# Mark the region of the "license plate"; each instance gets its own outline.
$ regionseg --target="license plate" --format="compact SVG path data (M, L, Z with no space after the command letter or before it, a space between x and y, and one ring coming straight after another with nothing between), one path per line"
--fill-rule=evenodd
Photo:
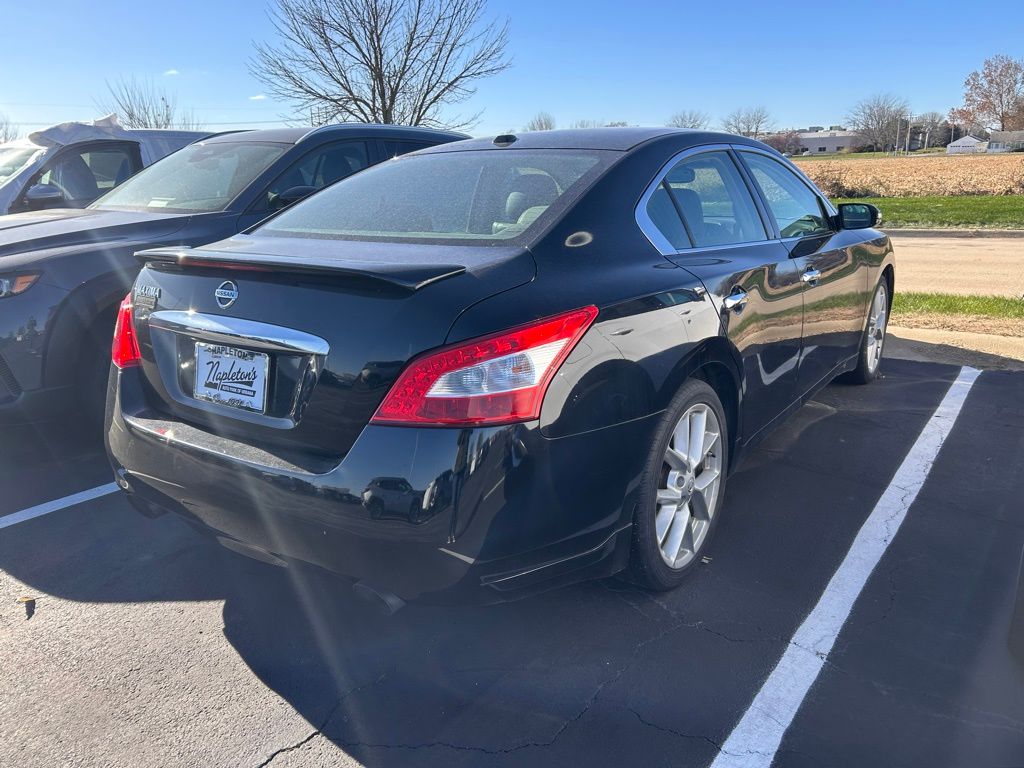
M265 354L228 346L196 342L195 347L195 381L193 394L194 398L262 414L265 410L267 376L270 358Z

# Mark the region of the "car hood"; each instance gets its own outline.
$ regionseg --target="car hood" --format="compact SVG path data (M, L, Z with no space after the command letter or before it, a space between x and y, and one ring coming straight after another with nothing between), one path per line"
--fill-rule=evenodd
M130 242L141 239L149 241L166 237L180 230L190 218L190 214L165 214L142 212L81 209L54 209L43 211L0 216L0 259L16 254L97 243Z

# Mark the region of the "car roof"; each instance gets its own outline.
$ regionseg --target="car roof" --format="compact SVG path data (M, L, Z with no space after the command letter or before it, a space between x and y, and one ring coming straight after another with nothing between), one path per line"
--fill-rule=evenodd
M314 138L337 137L348 135L373 136L384 139L440 141L455 141L468 138L467 134L422 127L356 123L341 123L312 128L308 127L281 128L227 132L205 139L209 143L268 142L294 144Z
M136 138L192 137L199 137L210 136L212 132L203 130L169 129L147 129L126 129L125 133Z
M512 133L496 137L481 138L433 147L420 151L420 154L429 153L490 149L582 149L627 151L653 140L672 137L686 139L683 145L695 145L713 143L733 143L764 147L761 143L741 136L719 132L663 127L609 127ZM506 136L515 137L511 143L496 141Z

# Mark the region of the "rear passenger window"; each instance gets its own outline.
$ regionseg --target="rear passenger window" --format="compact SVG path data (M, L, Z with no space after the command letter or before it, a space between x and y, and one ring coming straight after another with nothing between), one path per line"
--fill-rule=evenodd
M717 246L767 240L767 235L752 198L734 162L726 152L714 151L699 154L682 160L670 170L648 201L647 214L651 221L674 248Z
M401 140L382 140L383 158L390 159L411 152L426 148L433 145L426 143Z
M765 155L743 151L743 157L777 224L782 238L798 237L824 234L832 230L821 200L795 173L781 163Z
M663 181L655 190L649 199L647 206L647 214L653 224L676 250L681 250L690 246L690 240L676 206L672 198L667 184Z

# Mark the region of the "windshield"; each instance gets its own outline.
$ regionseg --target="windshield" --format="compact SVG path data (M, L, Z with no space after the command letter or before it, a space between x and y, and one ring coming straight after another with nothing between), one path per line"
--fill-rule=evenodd
M14 176L29 164L39 152L43 151L41 147L27 146L17 147L0 147L0 185Z
M374 240L471 241L486 242L507 241L526 236L565 209L599 173L620 155L614 152L578 150L481 150L407 156L377 166L338 183L270 220L260 231L272 235Z
M94 209L181 212L210 212L222 210L247 186L271 164L286 151L288 144L241 142L218 142L207 144L192 144L146 168L89 206Z

